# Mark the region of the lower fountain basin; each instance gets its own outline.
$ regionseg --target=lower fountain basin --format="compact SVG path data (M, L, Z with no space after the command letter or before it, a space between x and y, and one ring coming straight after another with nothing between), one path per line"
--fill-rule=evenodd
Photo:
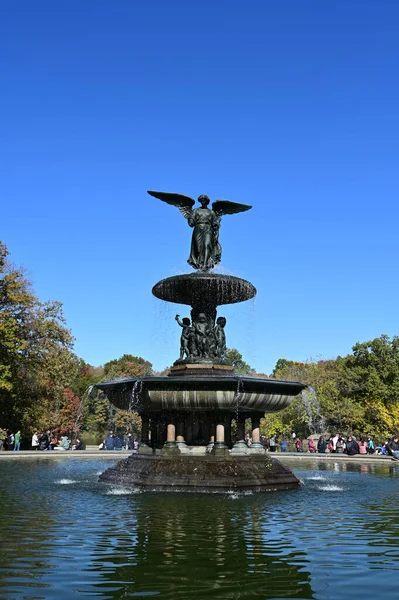
M299 394L306 387L303 383L268 379L261 379L236 375L204 377L187 375L170 377L148 377L118 380L99 383L94 387L102 390L116 407L123 409L133 409L139 411L150 411L169 410L199 412L211 410L220 410L236 412L256 413L265 412L270 413L279 411L287 407L295 396Z
M266 455L257 455L233 457L219 457L210 455L202 456L176 456L154 455L150 456L132 455L106 471L100 477L100 481L117 485L130 486L143 491L166 492L223 493L232 492L240 493L273 491L300 488L300 483L297 477L286 467L277 460Z

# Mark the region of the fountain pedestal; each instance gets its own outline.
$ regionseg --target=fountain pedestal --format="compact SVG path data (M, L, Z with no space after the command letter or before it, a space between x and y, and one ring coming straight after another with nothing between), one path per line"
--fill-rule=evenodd
M191 318L176 316L176 320L182 329L180 355L166 377L146 377L99 383L96 387L104 391L113 404L122 409L132 408L140 414L143 423L142 442L137 455L133 455L105 472L100 479L105 482L120 483L152 491L266 491L299 487L299 481L291 471L267 455L260 441L260 420L266 412L274 412L285 408L305 386L299 383L247 377L236 374L224 355L226 349L225 332L226 318L217 316L217 306L248 300L256 295L256 290L248 281L234 277L206 272L187 274L164 279L153 287L153 294L163 300L191 306ZM249 417L252 421L251 429L252 443L249 448L245 442L245 421ZM238 430L236 440L232 440L232 421ZM196 446L207 447L202 454L193 453Z

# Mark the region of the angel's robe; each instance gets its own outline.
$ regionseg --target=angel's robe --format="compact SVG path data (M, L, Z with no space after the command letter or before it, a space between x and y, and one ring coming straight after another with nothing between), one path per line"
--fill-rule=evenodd
M207 208L197 208L192 211L192 215L188 219L189 225L194 228L192 236L191 251L187 262L194 268L198 270L206 271L212 268L220 262L222 250L218 240L218 235L221 219L214 211Z

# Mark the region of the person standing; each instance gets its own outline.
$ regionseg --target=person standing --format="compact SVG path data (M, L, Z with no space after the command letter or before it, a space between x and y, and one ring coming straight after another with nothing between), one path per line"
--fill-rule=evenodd
M375 452L375 448L374 443L371 437L372 436L368 436L367 448L367 452L368 454L372 454Z
M296 440L295 445L297 453L298 452L303 452L303 443L301 438L299 436Z
M20 430L18 430L14 438L14 451L18 451L20 450L21 438L21 434Z
M327 446L326 440L325 440L324 436L320 436L319 441L318 439L317 449L318 453L325 453Z
M1 429L0 427L0 451L4 451L5 449L5 445L7 438L7 433L5 429Z
M12 451L14 448L14 444L15 438L13 432L10 432L7 439L7 450Z
M309 438L308 441L308 451L311 453L315 453L315 449L316 450L314 442L312 438Z
M32 448L32 450L37 451L39 446L39 440L38 433L36 430L32 436L31 444Z
M269 444L270 452L275 452L276 450L277 443L275 437L273 436L271 436L269 440Z
M350 456L354 455L359 454L359 448L358 443L354 440L352 436L348 436L346 444L345 453Z

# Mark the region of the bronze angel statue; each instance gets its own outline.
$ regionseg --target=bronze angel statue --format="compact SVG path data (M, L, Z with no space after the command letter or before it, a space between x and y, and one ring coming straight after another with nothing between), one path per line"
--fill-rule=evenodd
M233 214L249 210L252 206L237 203L225 200L217 200L212 203L212 209L207 208L211 199L206 195L201 195L197 198L201 206L194 209L195 200L185 195L174 193L152 191L148 191L148 194L169 204L178 207L183 216L187 219L189 226L193 228L191 248L190 255L187 261L193 268L202 271L208 271L220 262L222 251L219 241L219 231L222 215Z

